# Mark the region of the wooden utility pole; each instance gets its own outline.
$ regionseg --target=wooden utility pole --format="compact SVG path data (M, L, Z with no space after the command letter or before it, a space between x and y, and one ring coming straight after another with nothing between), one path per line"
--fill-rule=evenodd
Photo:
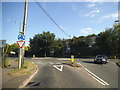
M23 27L22 31L25 36L26 34L26 28L27 20L28 8L28 0L25 0L25 4L24 13L23 26ZM22 63L21 63L23 67L24 62L24 59L25 49L25 43L22 49Z

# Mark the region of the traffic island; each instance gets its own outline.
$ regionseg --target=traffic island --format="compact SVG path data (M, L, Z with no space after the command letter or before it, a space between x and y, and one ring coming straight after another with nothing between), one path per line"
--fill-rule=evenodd
M61 64L66 65L74 67L82 67L80 63L75 62L73 63L70 61L66 62Z
M70 65L70 66L75 67L83 67L81 65L75 62L71 64Z
M116 63L120 68L120 61Z

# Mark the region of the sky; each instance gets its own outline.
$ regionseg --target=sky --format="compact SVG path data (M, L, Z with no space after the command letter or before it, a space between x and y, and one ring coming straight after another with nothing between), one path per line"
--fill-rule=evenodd
M29 45L29 40L31 37L32 39L35 34L41 33L44 31L50 31L50 32L55 34L56 36L56 38L64 38L66 39L71 38L74 36L78 37L79 36L85 36L93 34L98 34L103 31L106 29L104 28L111 28L115 22L114 21L118 19L118 2L39 2L42 6L56 22L67 34L71 36L72 37L69 37L60 30L46 15L41 9L35 2L29 2L28 11L27 23L26 36L26 46ZM17 43L15 42L18 41L19 30L20 32L22 30L22 26L24 13L24 2L2 2L2 39L4 39L10 44Z

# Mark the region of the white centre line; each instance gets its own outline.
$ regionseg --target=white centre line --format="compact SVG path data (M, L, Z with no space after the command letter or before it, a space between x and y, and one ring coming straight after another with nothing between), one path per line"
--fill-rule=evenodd
M103 85L105 86L105 84L99 80L97 79L93 76L91 77L93 78Z
M86 68L85 69L86 71L91 74L93 78L103 85L110 85L102 79L100 78L96 75L90 71Z

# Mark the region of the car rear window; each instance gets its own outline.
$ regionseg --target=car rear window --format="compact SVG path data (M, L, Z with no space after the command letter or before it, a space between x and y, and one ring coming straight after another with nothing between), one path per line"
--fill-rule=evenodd
M104 58L106 56L96 56L96 58Z

